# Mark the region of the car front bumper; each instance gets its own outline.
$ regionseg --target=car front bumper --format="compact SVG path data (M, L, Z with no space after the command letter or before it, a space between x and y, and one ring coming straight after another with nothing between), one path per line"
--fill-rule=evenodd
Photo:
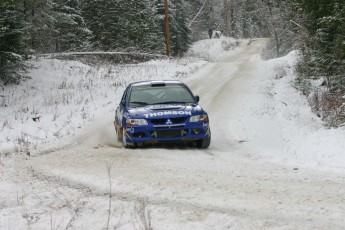
M189 122L185 124L163 125L158 125L136 126L132 126L124 127L125 131L124 133L127 143L148 143L171 142L188 142L202 139L210 137L209 123L197 122Z

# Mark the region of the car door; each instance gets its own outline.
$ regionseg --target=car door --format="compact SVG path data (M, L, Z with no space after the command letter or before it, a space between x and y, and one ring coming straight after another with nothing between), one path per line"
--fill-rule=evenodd
M116 128L117 133L119 130L117 129L122 128L122 121L126 111L127 98L129 89L129 86L125 91L122 97L118 107L117 107L115 115L115 122L117 126Z

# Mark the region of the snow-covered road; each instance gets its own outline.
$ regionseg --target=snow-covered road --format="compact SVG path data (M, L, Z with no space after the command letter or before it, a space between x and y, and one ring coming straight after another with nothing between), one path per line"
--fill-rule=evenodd
M251 106L250 102L258 95L252 90L261 73L259 53L264 45L264 40L257 40L248 45L246 49L239 50L237 54L209 65L186 82L196 94L200 95L202 106L209 112L212 132L212 142L210 148L206 150L189 149L183 146L136 149L124 149L116 142L112 124L112 115L90 130L84 141L79 146L27 159L21 166L30 169L34 174L38 174L50 183L60 183L70 189L61 189L59 194L73 201L76 193L68 190L78 191L82 190L84 194L83 200L66 225L70 229L101 229L106 227L108 206L109 178L112 185L112 209L109 226L121 229L140 229L143 220L126 210L140 213L140 209L135 204L145 204L145 212L149 210L153 229L345 229L345 178L344 174L321 171L275 163L257 153L262 147L269 148L273 151L279 151L279 134L274 127L270 128L268 123L258 125L254 127L239 125L247 123L240 117L244 107ZM256 146L249 140L251 128L258 130L266 128L266 133L260 140L262 144Z

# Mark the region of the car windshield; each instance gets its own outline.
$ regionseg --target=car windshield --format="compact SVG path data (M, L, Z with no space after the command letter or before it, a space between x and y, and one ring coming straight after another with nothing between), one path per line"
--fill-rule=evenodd
M194 103L195 101L193 96L190 92L184 85L178 84L173 85L157 86L154 87L150 86L135 86L132 88L129 100L129 106L141 106L157 104L182 103Z

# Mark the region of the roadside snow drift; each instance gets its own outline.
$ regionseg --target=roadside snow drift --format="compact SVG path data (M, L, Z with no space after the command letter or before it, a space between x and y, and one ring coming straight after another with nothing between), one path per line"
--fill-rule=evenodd
M235 131L239 138L247 141L249 145L256 149L260 148L260 153L281 162L281 161L298 166L314 166L320 168L328 168L345 169L345 128L333 129L325 128L320 118L313 114L305 96L298 91L294 87L295 74L294 69L299 57L298 52L293 52L282 58L266 61L259 61L261 67L257 72L258 77L254 77L250 84L246 100L246 105L241 108L241 116L234 125Z

